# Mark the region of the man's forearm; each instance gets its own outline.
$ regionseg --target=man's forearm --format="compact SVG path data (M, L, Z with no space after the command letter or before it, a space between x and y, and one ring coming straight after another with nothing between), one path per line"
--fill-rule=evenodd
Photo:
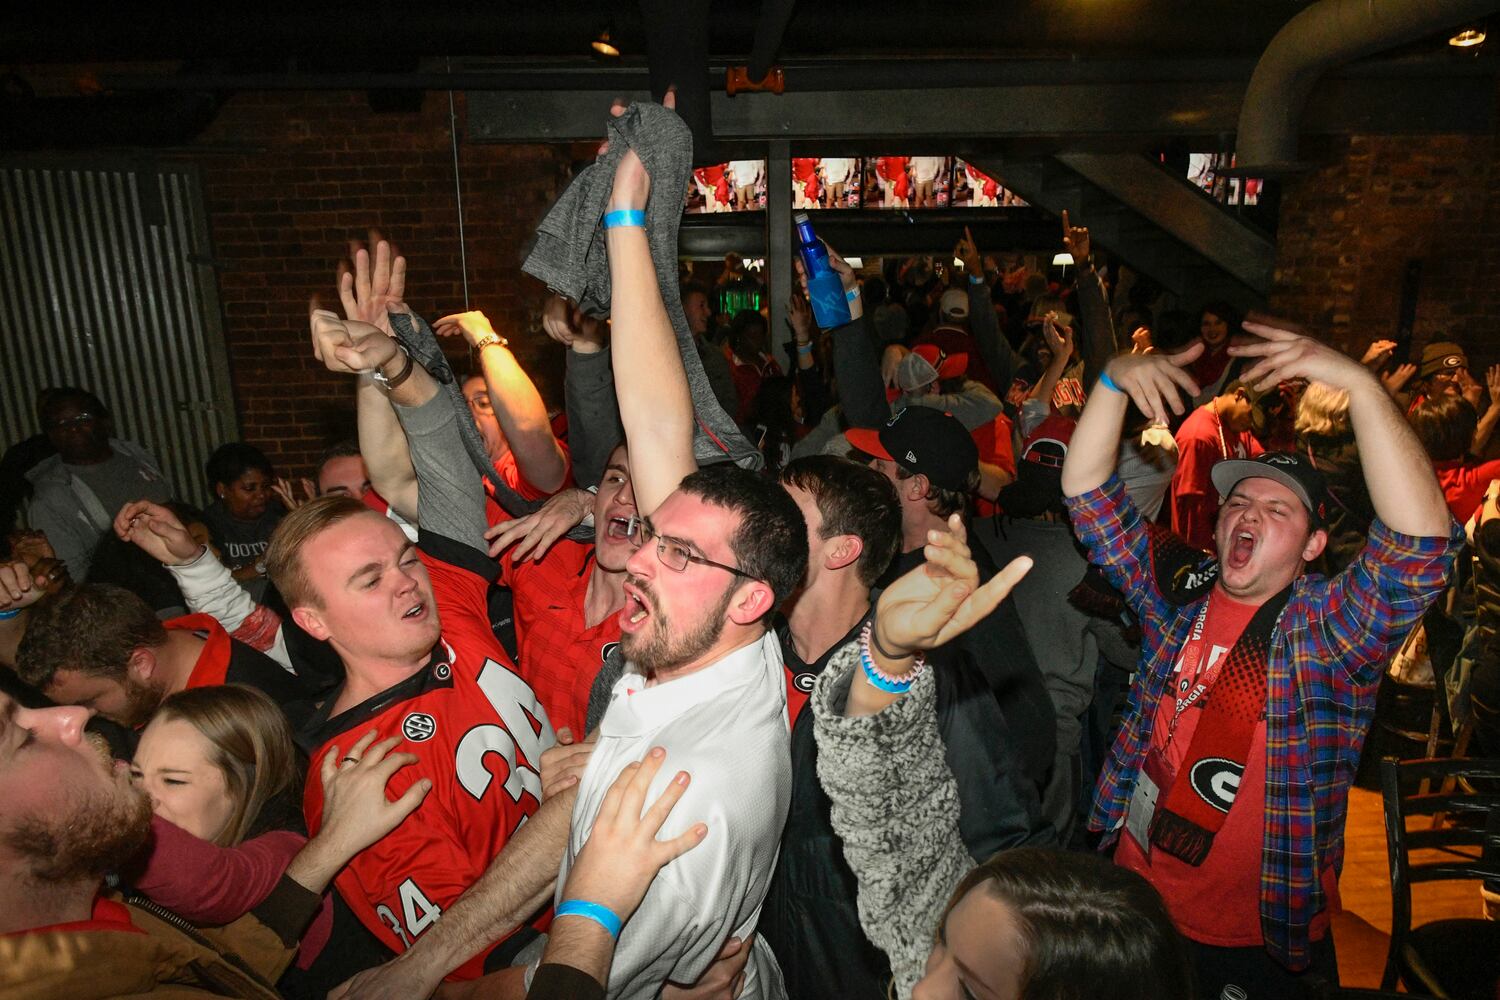
M1082 495L1103 485L1115 471L1124 422L1130 399L1124 394L1097 383L1090 393L1071 440L1063 466L1061 484L1065 495L1071 497Z
M356 394L356 409L359 447L373 488L393 508L408 520L415 521L417 516L417 482L404 431L386 393L367 375L360 375Z
M1350 397L1350 419L1357 443L1366 484L1374 510L1384 523L1397 532L1422 537L1445 536L1451 519L1444 496L1432 471L1431 462L1412 429L1374 376L1368 375L1346 387Z
M483 375L496 417L516 458L518 469L527 482L546 492L552 492L560 488L566 476L566 461L552 432L545 405L534 385L508 347L498 343L492 343L480 352Z
M499 940L551 899L567 842L577 786L548 799L530 819L513 834L501 852L491 863L485 874L445 911L441 919L397 960L426 966L435 980L441 978L495 941Z

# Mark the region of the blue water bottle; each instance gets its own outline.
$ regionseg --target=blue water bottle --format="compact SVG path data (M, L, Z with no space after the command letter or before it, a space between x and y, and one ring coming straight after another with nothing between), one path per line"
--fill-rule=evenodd
M796 213L794 217L799 243L799 254L806 273L810 305L816 322L820 328L829 329L849 323L852 318L849 303L839 274L830 265L826 248L815 234L806 213Z

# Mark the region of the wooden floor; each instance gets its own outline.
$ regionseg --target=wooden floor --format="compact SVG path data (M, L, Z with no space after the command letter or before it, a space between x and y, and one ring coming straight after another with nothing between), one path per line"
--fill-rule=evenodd
M1343 911L1332 918L1342 984L1351 987L1378 987L1388 947L1391 916L1390 887L1381 801L1379 793L1355 787L1351 790L1345 839L1346 853L1340 888ZM1478 882L1442 882L1414 886L1413 913L1416 924L1451 917L1482 917ZM1417 861L1428 860L1417 852L1412 858Z

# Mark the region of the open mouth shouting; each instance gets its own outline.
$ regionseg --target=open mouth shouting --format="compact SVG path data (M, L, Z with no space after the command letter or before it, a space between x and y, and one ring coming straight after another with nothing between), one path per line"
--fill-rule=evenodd
M403 612L401 616L403 621L409 621L420 622L425 620L428 616L429 612L425 601L418 601Z
M1259 542L1258 535L1247 529L1239 528L1230 537L1228 551L1223 554L1223 560L1226 566L1233 569L1240 569L1248 565L1254 555Z
M619 615L619 623L623 633L632 634L640 630L651 615L653 609L652 600L648 594L636 584L628 582L623 585L625 601Z

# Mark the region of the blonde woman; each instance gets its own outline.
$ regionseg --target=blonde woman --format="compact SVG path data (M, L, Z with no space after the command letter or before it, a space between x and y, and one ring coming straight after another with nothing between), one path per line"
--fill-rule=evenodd
M1347 391L1310 381L1299 400L1294 426L1297 451L1308 457L1324 478L1333 503L1329 516L1329 541L1315 568L1330 577L1341 571L1355 558L1363 547L1374 513L1364 483L1358 453L1348 415L1349 399Z

